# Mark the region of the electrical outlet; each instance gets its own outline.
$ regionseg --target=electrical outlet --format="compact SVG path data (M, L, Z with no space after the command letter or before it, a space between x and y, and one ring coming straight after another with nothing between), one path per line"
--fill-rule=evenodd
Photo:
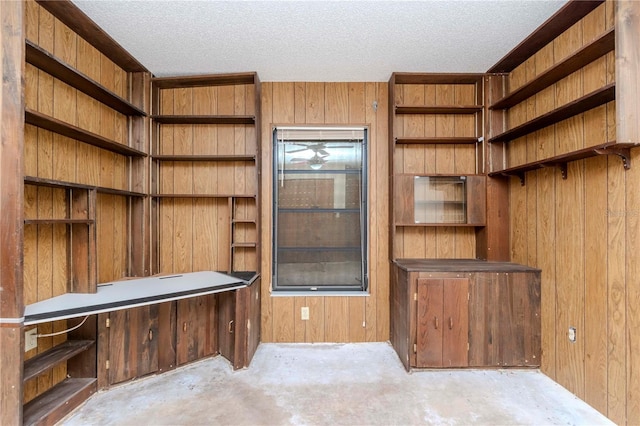
M568 336L570 342L575 343L576 341L577 336L576 335L576 328L574 327L569 327Z
M37 342L37 328L32 329L25 332L25 352L29 351L33 349L37 348L38 343Z
M309 320L309 307L302 307L301 310L301 319L304 320Z

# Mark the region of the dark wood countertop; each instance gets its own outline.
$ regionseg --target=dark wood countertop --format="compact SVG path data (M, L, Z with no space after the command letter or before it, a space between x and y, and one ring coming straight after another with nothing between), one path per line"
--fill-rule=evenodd
M393 262L400 268L409 272L539 272L539 269L515 263L507 262L487 261L475 259L398 259Z

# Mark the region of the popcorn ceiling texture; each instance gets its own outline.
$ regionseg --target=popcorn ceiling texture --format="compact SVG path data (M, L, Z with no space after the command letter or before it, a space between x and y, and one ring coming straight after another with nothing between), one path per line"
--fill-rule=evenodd
M565 4L565 0L384 1L187 1L73 0L73 2L153 73L161 76L257 71L262 81L387 81L393 71L414 72L484 72Z

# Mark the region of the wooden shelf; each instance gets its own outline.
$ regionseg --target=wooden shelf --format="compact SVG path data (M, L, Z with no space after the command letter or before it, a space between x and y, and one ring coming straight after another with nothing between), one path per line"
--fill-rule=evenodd
M548 87L606 54L614 50L615 44L614 30L612 29L594 41L573 54L563 61L557 64L523 86L515 90L498 101L489 108L493 110L507 109L521 102Z
M255 124L255 116L245 115L157 115L152 117L155 122L163 124L218 124L241 125L248 125Z
M474 84L481 83L483 78L483 74L454 73L448 74L408 73L394 72L393 76L395 84Z
M23 417L23 425L44 424L54 424L69 413L88 398L92 394L96 391L97 378L68 378L28 403L24 406Z
M158 198L256 198L255 195L228 194L151 194L151 197Z
M440 106L419 106L397 105L396 104L395 109L396 114L471 114L482 111L483 106L479 105L474 105L458 106L454 105Z
M482 227L486 225L482 224L472 224L460 222L453 222L449 223L396 223L394 227Z
M253 155L154 155L152 158L159 161L255 161L257 156Z
M546 21L524 40L520 43L492 67L486 73L507 73L512 71L535 53L545 46L604 2L604 0L584 0L580 1L570 1Z
M106 193L116 195L139 197L145 197L146 194L138 192L95 186L63 181L29 176L25 176L24 179L25 184L29 184L39 186L67 189L77 189L94 190L100 193Z
M253 224L255 225L257 223L256 220L252 219L232 219L232 223L239 224Z
M600 155L616 155L621 158L625 169L629 169L631 165L630 161L631 157L630 152L630 148L636 146L632 144L618 144L614 142L608 142L608 143L586 148L546 159L528 163L518 166L491 172L488 175L492 177L501 176L515 176L519 178L523 186L525 183L525 173L531 171L547 167L558 167L561 171L563 179L567 179L567 163L593 157Z
M435 137L395 137L395 144L474 144L481 143L481 139L474 137L445 137L441 138Z
M507 142L534 132L604 104L615 99L615 84L609 84L576 100L568 103L558 108L513 128L489 139L489 142Z
M83 129L33 110L25 109L25 123L33 125L53 132L88 144L103 149L122 155L134 157L145 157L146 153L142 152Z
M95 342L91 340L68 340L26 361L24 365L24 382L36 377L47 370L63 362L88 349Z
M34 224L39 225L43 225L52 224L50 225L59 224L85 224L89 225L95 223L95 220L91 219L25 219L24 222L25 225Z
M258 245L256 243L244 242L240 242L236 243L232 243L231 246L233 248L254 248Z
M44 50L27 40L25 56L27 62L44 71L56 78L121 113L125 115L136 116L146 116L145 112L114 93L108 90L98 83L71 67L56 58Z
M152 84L156 87L161 89L194 87L213 86L248 84L254 84L257 79L257 75L254 71L247 73L238 73L222 74L187 77L160 77L152 79Z

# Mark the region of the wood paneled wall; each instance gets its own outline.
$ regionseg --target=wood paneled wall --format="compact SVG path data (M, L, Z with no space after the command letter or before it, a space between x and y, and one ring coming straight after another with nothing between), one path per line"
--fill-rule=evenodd
M640 417L640 343L635 336L640 327L640 270L640 197L637 192L640 185L640 150L632 149L632 168L625 172L619 157L606 156L568 163L568 177L565 181L557 169L544 169L527 173L525 187L515 177L510 180L511 260L542 269L542 371L619 424L635 423ZM580 148L615 140L615 105L611 103L510 143L510 164L532 161ZM607 1L513 72L509 78L513 89L613 26L615 3ZM615 75L613 54L611 53L537 95L513 110L509 118L512 124L545 112L613 81ZM577 327L577 342L571 343L568 338L568 327Z
M405 227L397 228L393 258L476 258L475 228L471 227L444 227ZM476 174L476 144L440 145L405 144L407 145L396 145L394 159L395 174ZM410 114L395 116L396 137L477 137L477 123L474 115L434 114ZM477 97L476 84L397 84L394 93L394 105L414 106L433 105L475 105Z
M389 337L389 279L388 234L388 148L387 124L388 85L384 83L340 83L268 82L262 84L262 203L261 221L262 225L261 245L262 249L262 342L344 342L387 341ZM369 151L369 296L342 297L338 296L307 296L287 297L271 295L272 215L272 126L293 124L367 124L370 130ZM300 311L303 306L309 307L310 317L308 321L301 321Z
M24 174L29 176L124 190L129 189L129 160L124 156L100 149L31 125L24 125ZM124 144L128 141L128 118L29 64L25 64L25 103L26 107ZM127 99L129 83L127 73L32 0L24 2L24 22L26 39L39 46L122 97ZM26 224L24 231L24 303L29 304L68 292L71 271L67 262L68 228L66 224ZM96 206L98 279L103 282L121 278L126 275L128 266L127 249L128 219L126 198L119 195L98 194ZM24 186L24 213L26 218L39 219L64 218L69 207L65 189L28 185ZM25 384L25 403L66 377L66 367L62 365ZM44 351L66 339L65 334L55 337L38 338L38 348L25 354L25 360ZM44 334L67 329L66 321L38 324L38 334Z

